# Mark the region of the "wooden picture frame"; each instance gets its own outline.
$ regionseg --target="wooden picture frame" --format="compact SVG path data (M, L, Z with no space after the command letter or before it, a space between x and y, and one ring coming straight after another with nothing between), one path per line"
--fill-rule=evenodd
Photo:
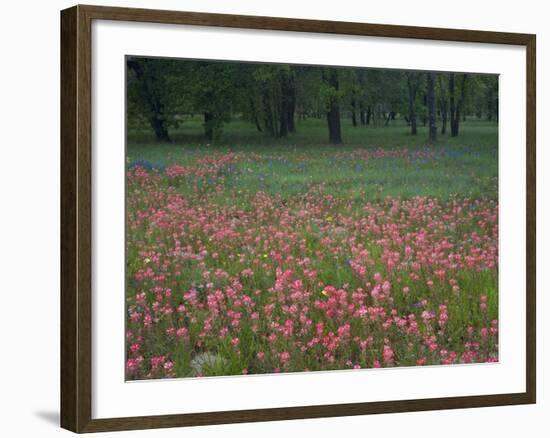
M61 427L76 432L91 432L297 419L508 405L536 403L536 345L535 228L536 213L535 194L536 79L535 75L536 35L525 34L343 22L155 10L117 8L80 5L61 11ZM170 415L92 419L92 276L91 272L92 222L92 158L91 154L92 108L91 73L92 66L91 25L93 20L105 20L289 31L462 42L469 42L524 46L526 50L526 117L527 173L526 300L526 391L521 393L343 404Z

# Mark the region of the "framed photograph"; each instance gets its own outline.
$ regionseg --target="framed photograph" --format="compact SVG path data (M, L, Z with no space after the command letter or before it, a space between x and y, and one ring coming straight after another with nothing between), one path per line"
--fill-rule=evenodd
M481 31L88 6L76 6L61 12L61 426L76 433L535 403L535 35Z

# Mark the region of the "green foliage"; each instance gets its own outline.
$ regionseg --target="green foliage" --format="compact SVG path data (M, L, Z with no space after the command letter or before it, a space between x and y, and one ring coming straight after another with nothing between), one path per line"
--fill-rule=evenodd
M237 92L235 84L239 76L238 74L239 70L237 64L227 64L207 62L197 62L193 67L190 80L192 89L191 104L194 110L204 114L204 126L205 136L210 140L218 139L221 135L223 124L230 120L231 112L231 106Z
M383 69L305 66L281 64L264 64L127 57L127 90L128 127L131 134L151 130L159 141L168 141L168 129L171 138L182 130L194 135L195 125L187 124L187 120L196 120L197 115L202 118L201 136L208 142L221 142L229 124L247 121L251 129L273 138L285 138L294 131L298 122L313 118L325 120L328 113L337 114L344 124L353 118L355 126L368 124L387 125L397 120L406 120L410 130L410 118L413 111L419 126L426 123L427 111L425 72ZM437 124L440 128L458 114L461 119L467 114L493 121L498 119L498 75L467 74L467 81L463 81L464 75L456 73L454 90L455 113L450 113L449 73L434 73ZM411 85L415 91L411 102Z
M189 99L191 90L190 83L187 79L190 69L188 64L172 59L127 57L127 112L128 128L133 129L140 126L151 126L152 121L161 117L166 123L167 127L179 127L185 115L192 110Z

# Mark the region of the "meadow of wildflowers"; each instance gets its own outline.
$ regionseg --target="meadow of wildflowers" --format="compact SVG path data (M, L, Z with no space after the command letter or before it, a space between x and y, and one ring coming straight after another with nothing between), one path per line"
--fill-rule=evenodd
M496 175L468 171L469 164L477 158L472 153L447 149L405 148L330 150L315 153L288 148L284 150L236 151L189 150L160 164L142 160L127 163L127 263L126 286L127 320L126 376L128 380L143 379L455 364L498 361L498 204Z

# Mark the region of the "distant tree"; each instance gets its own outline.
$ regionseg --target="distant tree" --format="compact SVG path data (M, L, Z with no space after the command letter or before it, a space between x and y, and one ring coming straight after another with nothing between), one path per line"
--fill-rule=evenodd
M427 85L427 101L428 113L429 135L429 139L431 143L435 143L437 135L436 116L435 94L434 73L429 71L426 75L427 79L426 81Z
M240 110L242 118L254 124L258 132L263 132L263 127L261 121L261 98L254 75L255 67L253 64L241 64L239 67L239 81L240 87L238 92L235 97L235 106Z
M321 94L321 89L322 81L320 68L305 66L294 66L294 87L296 103L295 111L299 120L305 120L310 117L320 117L324 116L325 108L325 103Z
M491 75L485 77L485 94L487 113L487 118L489 121L494 120L498 121L499 115L499 111L498 76Z
M468 92L471 109L475 113L478 118L484 117L489 121L491 121L498 118L498 76L494 75L478 75L471 77L469 81Z
M208 141L214 141L222 135L224 125L234 118L250 122L260 133L277 138L287 137L296 130L297 124L311 117L326 119L329 142L336 144L342 143L342 124L348 122L355 127L383 124L387 126L399 118L405 118L412 135L417 133L419 120L429 127L430 139L434 140L437 134L434 130L440 116L442 135L446 133L448 121L452 136L458 135L461 121L471 114L491 120L498 119L498 77L494 75L472 75L457 73L425 73L412 71L358 68L346 68L202 61L185 61L161 58L127 57L127 119L129 129L150 127L157 141L170 142L172 130L198 114L203 118L204 136Z
M370 93L369 99L371 108L374 113L374 120L382 119L386 127L391 120L395 120L396 115L403 106L403 98L404 94L403 83L404 72L397 70L388 70L368 69L367 75Z
M296 131L295 121L296 105L296 85L297 77L296 79L297 69L290 68L284 87L283 93L285 97L285 109L287 121L288 131L292 133Z
M173 94L181 94L185 92L180 70L181 65L172 60L143 58L139 57L128 57L127 62L127 73L128 113L129 117L142 118L150 125L155 135L156 140L160 142L170 142L168 127L171 122L175 122L175 117L178 111L178 103ZM173 93L175 87L179 93Z
M441 118L441 131L440 131L442 135L446 134L447 125L449 108L449 89L447 76L440 73L436 75L437 79L436 89L437 101Z
M204 133L207 140L211 141L220 138L224 123L229 121L233 102L236 95L237 87L236 87L239 70L238 64L230 64L211 62L197 62L193 71L192 81L193 93L193 108L197 111L202 113L204 117Z
M261 64L257 65L248 65L247 73L241 73L236 82L242 85L239 92L247 97L246 102L242 110L246 117L254 122L258 130L272 137L285 137L296 130L295 119L297 104L298 84L296 75L300 73L301 68L288 65L278 65Z
M357 118L356 111L359 115L359 123L362 127L370 124L371 116L371 108L369 104L369 97L371 93L368 81L368 69L354 69L352 82L354 85L352 91L353 100L352 101L352 115L357 123Z
M455 73L449 73L449 87L450 109L451 136L457 136L459 133L459 128L463 105L465 100L468 74L459 74L459 84L460 90L457 95Z
M352 126L355 127L359 126L358 118L359 112L359 101L361 97L361 90L357 75L358 69L339 69L339 85L341 100L340 104L341 110L345 115L349 114L350 116Z
M293 132L295 128L294 123L295 98L293 80L293 71L291 66L287 68L282 68L278 71L281 90L280 91L280 105L279 128L279 137L286 137L289 132Z
M339 87L338 70L335 68L322 68L322 75L323 83L322 90L326 104L326 116L329 134L329 141L333 144L341 144L342 140L340 118L340 112L339 99L340 101Z
M405 75L407 84L408 96L408 123L410 126L412 135L417 135L417 124L416 105L417 93L420 83L420 72L406 72Z

